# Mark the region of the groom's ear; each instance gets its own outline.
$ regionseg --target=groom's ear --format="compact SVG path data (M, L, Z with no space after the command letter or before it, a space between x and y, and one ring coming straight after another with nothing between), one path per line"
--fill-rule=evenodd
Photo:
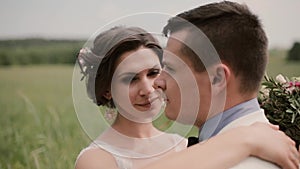
M218 93L222 91L226 90L229 78L231 74L231 72L228 66L224 64L219 64L214 67L214 69L213 74L211 80L212 87L216 93Z

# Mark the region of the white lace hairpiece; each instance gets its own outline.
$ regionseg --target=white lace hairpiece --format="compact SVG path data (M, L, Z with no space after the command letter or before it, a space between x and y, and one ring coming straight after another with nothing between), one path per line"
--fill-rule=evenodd
M99 56L94 53L89 49L91 48L85 47L80 50L77 57L79 66L80 66L81 72L83 75L81 79L81 81L90 73L96 73L93 69L98 66L95 64L97 64L101 63L97 61L101 61L104 57L103 56Z

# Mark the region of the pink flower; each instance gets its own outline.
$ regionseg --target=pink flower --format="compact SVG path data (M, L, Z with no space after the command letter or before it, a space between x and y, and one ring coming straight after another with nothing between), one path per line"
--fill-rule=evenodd
M285 90L290 93L291 95L295 89L295 87L294 86L291 86Z
M295 81L291 81L290 83L289 81L289 86L287 87L296 87L300 88L300 82Z

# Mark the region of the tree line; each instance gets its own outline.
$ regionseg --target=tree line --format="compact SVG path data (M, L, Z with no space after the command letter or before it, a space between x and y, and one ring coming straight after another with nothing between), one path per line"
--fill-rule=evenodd
M78 40L57 40L35 39L24 39L22 40L4 40L0 41L0 65L7 65L5 66L14 65L19 65L40 64L74 64L76 59L76 55L84 43L84 41Z
M5 66L14 65L19 65L42 64L74 64L76 59L76 55L80 49L83 45L85 41L81 40L58 40L36 39L25 39L21 40L0 40L0 65L7 65ZM292 48L288 50L286 58L288 60L296 61L300 61L300 42L295 42L292 47Z
M288 54L287 59L293 61L293 60L296 61L298 60L299 62L300 58L300 42L295 42L292 47L288 52Z

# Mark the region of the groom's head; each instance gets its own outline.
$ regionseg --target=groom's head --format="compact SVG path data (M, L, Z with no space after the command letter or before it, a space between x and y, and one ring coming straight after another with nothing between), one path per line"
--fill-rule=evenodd
M218 99L222 94L225 98L225 109L229 108L235 102L240 102L251 97L255 96L259 88L261 80L264 74L267 60L267 38L261 24L256 15L251 13L247 6L232 2L224 1L219 3L214 3L202 6L179 14L169 20L163 31L165 35L169 37L164 56L165 70L157 81L158 86L164 89L168 98L166 110L166 115L174 120L178 117L180 102L180 89L182 86L178 85L180 81L181 77L176 77L175 71L178 75L182 69L178 68L172 61L174 57L180 58L190 68L197 83L200 97L200 105L198 115L195 124L200 125L206 120L207 116L212 116L222 109L215 108L217 104L212 104L211 101L218 104ZM210 47L210 42L213 46L216 52L212 58L213 51ZM208 42L199 32L203 32L209 40ZM173 73L168 70L171 68Z

